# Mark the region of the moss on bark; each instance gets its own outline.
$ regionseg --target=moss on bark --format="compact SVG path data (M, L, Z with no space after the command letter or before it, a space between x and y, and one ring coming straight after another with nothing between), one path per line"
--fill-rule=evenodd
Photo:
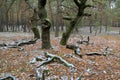
M42 36L41 34L42 38L42 49L50 49L51 48L50 37L50 31L51 23L47 18L47 12L45 8L45 7L47 0L38 0L38 15L40 19L42 28Z
M37 27L33 27L31 28L34 34L34 38L35 38L39 39L40 37L39 31Z

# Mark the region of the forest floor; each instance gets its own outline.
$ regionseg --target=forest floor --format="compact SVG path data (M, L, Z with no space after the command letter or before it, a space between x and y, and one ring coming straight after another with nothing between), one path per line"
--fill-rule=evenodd
M0 78L2 78L3 77L5 73L10 73L18 78L18 80L36 80L36 72L35 72L37 68L36 68L41 62L42 61L37 62L34 64L30 64L30 61L35 57L43 55L43 52L48 52L52 54L54 54L61 57L65 60L71 64L72 64L76 67L73 69L69 68L60 63L56 62L51 63L43 66L43 67L48 69L50 71L49 75L46 75L46 80L78 80L79 76L81 79L82 80L120 80L120 37L118 34L117 36L108 34L110 35L105 34L107 35L101 35L95 36L91 35L90 38L90 44L88 45L83 44L79 45L81 49L81 54L91 53L92 52L97 52L103 54L106 48L109 48L109 51L111 54L104 56L95 55L91 56L84 55L83 58L81 58L75 54L73 50L68 49L67 50L65 46L61 46L59 43L59 42L61 38L59 37L56 38L54 37L51 38L51 42L53 49L47 50L45 50L41 49L41 39L40 39L34 44L22 46L22 49L24 50L20 50L17 48L6 48L1 47L0 50ZM0 43L8 43L8 44L13 42L22 40L26 39L31 39L33 38L33 34L29 33L12 33L6 32L4 33L0 33ZM76 44L77 41L81 40L81 36L77 34L71 36L68 42L68 44ZM85 40L87 36L86 36L83 35ZM38 69L41 70L41 68Z

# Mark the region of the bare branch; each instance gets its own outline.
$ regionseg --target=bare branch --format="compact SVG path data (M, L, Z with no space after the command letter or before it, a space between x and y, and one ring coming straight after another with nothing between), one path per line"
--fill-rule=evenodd
M85 8L89 7L93 7L94 9L94 6L90 5L86 5Z
M85 4L87 1L88 0L81 0L81 4Z
M28 6L27 10L28 9L33 9L33 8L30 4L28 0L25 0L25 2Z
M71 10L76 11L76 8L78 7L72 7L66 6L61 4L60 6L64 7Z
M47 0L38 0L38 4L39 6L37 7L41 8L45 7L45 6L47 2Z
M78 0L74 0L75 3L79 8L80 4Z
M0 3L0 9L2 7L3 3L4 0L1 0Z
M69 16L64 16L63 19L66 20L71 20L74 19Z
M83 16L91 16L91 14L85 13L84 12Z
M92 0L94 2L102 5L102 3L100 1Z
M7 14L8 13L10 9L16 0L12 0L12 1L10 5L7 10Z

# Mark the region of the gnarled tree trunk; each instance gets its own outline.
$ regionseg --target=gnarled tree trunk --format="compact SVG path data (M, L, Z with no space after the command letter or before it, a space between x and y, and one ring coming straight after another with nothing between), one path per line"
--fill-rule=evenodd
M40 37L39 31L37 27L37 13L36 9L34 9L34 13L30 20L29 24L34 34L34 38L35 38L39 39Z
M80 17L79 16L75 16L77 17L72 21L71 20L69 28L67 28L66 32L62 34L62 38L60 44L62 45L66 45L69 38L71 34L74 29L76 24L78 21Z
M60 44L62 45L66 45L68 40L70 36L70 35L75 28L76 25L79 20L82 20L80 19L84 16L90 16L90 14L84 13L84 10L88 7L93 7L90 5L86 5L87 1L88 0L81 0L77 1L79 0L74 0L74 2L77 6L78 7L78 11L76 17L74 18L70 21L70 25L67 29L65 33L63 33L62 38Z
M47 12L45 8L45 7L47 0L38 0L38 15L40 19L42 28L42 48L45 49L50 49L51 48L50 37L50 31L51 23L47 18Z

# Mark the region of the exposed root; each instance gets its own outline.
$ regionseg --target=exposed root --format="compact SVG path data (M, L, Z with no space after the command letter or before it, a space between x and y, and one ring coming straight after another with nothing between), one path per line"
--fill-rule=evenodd
M55 62L59 62L63 64L68 67L74 67L74 65L67 62L67 61L60 57L52 54L50 54L47 52L45 52L45 56L48 58L47 61L43 61L39 66L36 67L38 68L43 65L50 64L48 63Z
M26 45L35 44L37 40L38 39L33 39L31 40L27 40L16 42L9 44L4 44L6 43L0 44L0 48L1 47L14 48L19 48L17 47Z

